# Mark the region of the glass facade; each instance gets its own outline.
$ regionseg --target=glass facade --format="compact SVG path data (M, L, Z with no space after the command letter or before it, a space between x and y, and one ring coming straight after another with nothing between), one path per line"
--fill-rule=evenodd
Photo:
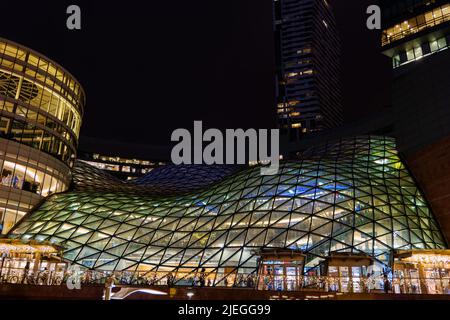
M38 54L4 39L0 39L0 137L14 140L50 154L72 167L74 162L85 97L81 87L68 72L46 58Z
M47 196L68 190L71 178L71 169L74 165L85 98L81 86L67 71L47 58L27 48L0 37L0 233L6 233L27 213Z
M17 142L0 138L0 233L6 233L30 210L44 197L67 190L70 183L71 173L69 168L61 162L49 155Z
M300 160L282 162L278 175L261 177L260 168L255 167L218 174L220 167L202 167L202 171L219 178L205 182L197 166L182 169L189 173L159 175L164 178L160 184L154 169L147 177L147 183L135 184L121 182L86 164L77 164L74 174L74 190L49 197L44 204L24 220L10 233L10 237L25 240L49 241L66 247L65 258L87 268L108 271L115 270L146 273L155 272L173 272L178 282L192 276L204 268L212 285L221 285L228 274L251 274L257 272L258 252L280 248L299 250L305 254L305 271L318 266L334 252L366 254L383 265L390 265L390 255L393 249L440 249L446 246L435 220L422 194L397 154L394 139L366 136L347 139L306 151ZM178 180L182 186L187 181L198 185L196 189L176 190L171 188ZM177 167L170 169L176 173Z

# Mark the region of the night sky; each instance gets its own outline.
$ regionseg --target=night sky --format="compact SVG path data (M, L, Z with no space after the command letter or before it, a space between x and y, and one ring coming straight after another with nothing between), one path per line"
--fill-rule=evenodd
M270 128L276 126L274 107L274 65L271 0L187 0L155 1L129 0L125 2L41 0L37 1L9 1L2 3L2 18L0 22L0 36L17 42L41 52L65 67L81 82L87 93L87 102L81 135L90 137L152 145L166 145L170 140L170 133L177 128L191 128L194 120L203 120L205 127L228 128ZM390 61L379 53L379 34L366 28L366 9L374 0L333 0L343 45L342 60L345 119L350 123L388 106L389 102ZM79 4L82 10L82 31L69 31L66 27L66 7L71 4Z

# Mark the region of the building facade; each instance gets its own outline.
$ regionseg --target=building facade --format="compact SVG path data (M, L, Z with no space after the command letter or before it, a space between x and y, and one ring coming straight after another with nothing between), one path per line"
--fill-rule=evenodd
M450 77L446 71L450 66L450 54L448 48L450 44L450 1L435 0L431 1L382 1L383 15L382 52L392 59L393 72L392 95L392 117L396 121L394 131L400 147L405 154L412 155L424 148L450 135L450 128L448 124L450 120L450 110L449 97L447 88L450 84Z
M104 155L96 153L90 153L84 152L78 156L80 160L97 168L106 171L122 180L130 180L142 177L157 167L165 165L165 162L159 161L144 160L133 158L127 158L119 156Z
M0 171L1 175L0 192L0 229L2 233L8 232L22 217L47 196L68 190L71 179L71 169L75 163L77 145L85 100L84 92L80 85L69 73L56 63L34 51L5 39L0 39Z
M400 150L404 153L413 173L417 178L432 206L447 240L450 240L450 184L448 164L450 153L448 148L450 136L450 96L448 88L450 87L450 76L448 72L450 63L450 0L418 0L410 1L400 0L381 1L383 16L382 50L392 61L394 76L392 87L392 111L390 115L392 121L392 135L397 138Z
M340 45L338 33L332 9L327 0L274 0L274 23L276 42L277 82L277 111L281 133L287 135L290 141L295 141L300 139L306 134L338 126L343 122L342 113L340 79Z

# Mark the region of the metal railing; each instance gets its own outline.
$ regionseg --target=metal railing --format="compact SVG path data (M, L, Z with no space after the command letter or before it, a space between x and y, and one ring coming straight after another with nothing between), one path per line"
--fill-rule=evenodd
M105 285L108 279L112 279L115 285L143 287L154 286L180 286L197 287L244 288L256 290L291 291L314 291L352 293L375 293L414 294L450 294L450 277L444 278L415 278L375 276L353 278L349 277L317 276L282 277L250 274L199 273L195 276L184 274L174 274L170 272L158 272L136 273L124 271L120 272L85 270L87 271L58 271L44 271L34 272L21 269L9 269L0 276L0 283L24 284L29 285L67 285L67 281L78 282L82 285Z

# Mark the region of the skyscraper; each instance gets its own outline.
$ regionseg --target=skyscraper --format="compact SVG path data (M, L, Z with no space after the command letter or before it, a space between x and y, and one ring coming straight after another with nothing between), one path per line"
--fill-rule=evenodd
M340 55L340 46L338 33L332 9L327 0L274 0L274 23L276 42L277 76L277 109L279 124L282 134L288 135L291 141L299 140L303 135L321 130L338 126L342 123L341 93L339 81L340 71L339 59Z

